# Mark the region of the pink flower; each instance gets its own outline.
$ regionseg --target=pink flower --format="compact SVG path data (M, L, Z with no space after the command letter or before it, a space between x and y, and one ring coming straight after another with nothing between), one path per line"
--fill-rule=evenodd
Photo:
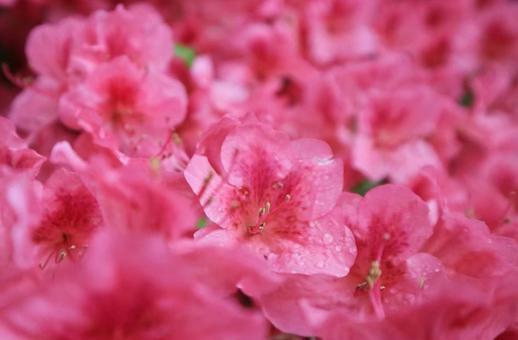
M389 314L426 299L429 289L442 280L443 274L443 267L439 259L429 254L420 252L425 242L430 236L433 230L428 218L428 210L424 202L406 188L398 185L384 185L369 191L363 199L359 195L348 194L343 197L340 207L342 212L340 221L349 225L354 234L358 249L358 255L349 275L340 279L321 276L293 276L278 290L261 298L265 313L276 326L285 331L304 335L315 334L315 328L335 310L343 310L347 316L346 321L363 322L367 320L384 319Z
M99 11L84 19L76 18L67 18L53 24L44 24L35 28L28 38L26 51L30 67L38 74L36 80L16 99L9 115L19 127L31 132L39 129L57 119L56 107L60 98L69 88L81 83L102 64L121 57L126 57L139 69L151 68L157 73L165 72L172 58L171 47L173 43L171 31L154 9L146 5L139 5L126 9L121 5L111 12ZM166 82L157 86L167 86L171 84Z
M399 182L416 173L422 166L429 165L440 167L441 163L432 147L424 139L425 135L432 133L440 113L440 100L435 94L425 87L415 88L401 88L396 91L374 90L368 98L368 103L365 112L358 117L358 134L353 147L353 165L368 177L374 179L380 179L387 176ZM427 119L422 119L422 115L426 115Z
M57 264L66 259L77 261L88 247L90 238L104 222L98 202L85 186L77 174L61 169L53 173L50 178L46 181L41 204L44 208L40 221L31 228L31 239L38 251L39 265L43 270L47 265Z
M326 65L351 60L367 58L376 54L380 48L379 39L368 22L374 8L371 4L359 1L337 1L331 0L312 3L307 6L302 5L304 23L307 27L306 42L308 56L319 65Z
M346 273L355 253L347 227L336 220L333 209L340 194L342 185L342 163L334 158L328 146L323 142L311 139L290 140L284 135L254 121L247 121L238 126L238 122L225 121L213 127L204 143L207 156L194 155L184 173L194 192L198 195L208 217L222 228L208 233L206 238L227 242L242 242L247 244L268 262L275 271L310 274L319 272L343 277ZM212 167L210 161L217 166Z
M46 279L39 287L26 289L26 298L2 311L3 335L32 338L45 334L48 338L93 339L169 339L173 337L195 339L213 338L217 339L242 338L263 339L266 335L265 323L259 314L244 310L227 297L226 291L209 286L189 264L188 257L170 252L163 240L140 234L101 233L92 243L91 249L78 266L66 267L53 278ZM243 265L234 270L234 264L227 263L226 270L236 279L230 279L225 286L230 287L253 273L247 274ZM189 257L202 257L205 264L223 259L221 255L214 256L211 252L202 250L201 254L188 252ZM238 259L226 257L234 262ZM221 271L211 273L221 275Z
M135 5L135 1L89 0L59 1L38 0L0 1L0 117L0 154L0 339L242 339L317 337L324 339L514 339L518 331L518 151L518 6L507 0L411 1L320 0L307 2L290 0L155 0Z
M152 7L145 5L138 5L126 10L123 6L119 6L113 11L96 11L87 19L67 18L55 24L44 24L33 30L28 38L27 51L29 62L33 70L41 76L48 77L63 84L80 80L98 65L121 56L126 56L137 65L141 67L152 66L157 69L164 71L172 57L171 53L172 33Z
M437 226L433 235L426 244L425 251L430 253L439 258L444 265L452 272L459 274L482 279L502 277L513 271L518 264L517 242L510 238L491 234L489 228L482 222L474 219L470 219L461 214L445 214Z
M137 67L125 57L121 57L99 66L88 78L84 84L79 85L65 94L61 99L60 106L61 117L66 124L71 127L84 130L93 135L95 142L116 151L120 151L130 156L149 156L157 154L170 137L173 130L185 117L186 99L185 91L180 83L165 75L152 70L146 71Z
M107 226L123 231L140 230L152 233L158 233L170 240L175 240L187 233L192 234L198 216L196 216L197 211L193 206L193 197L189 196L187 185L181 186L185 180L169 184L160 175L156 166L157 158L151 161L140 164L129 164L123 167L113 168L99 162L91 161L90 164L96 164L87 171L86 176L90 177L92 185L95 189ZM102 173L97 171L102 168Z
M350 339L378 339L387 337L401 339L437 338L446 339L475 338L500 339L499 334L513 334L513 329L506 330L515 320L516 300L515 275L502 280L475 286L469 281L459 279L436 285L428 300L421 304L398 310L383 321L350 322L348 316L342 312L335 313L319 327L323 338L330 339L341 339L345 336Z
M165 24L160 15L151 6L144 4L138 4L127 9L120 5L112 11L98 11L93 13L85 22L84 28L76 37L74 49L71 58L71 65L73 72L79 73L92 71L99 64L125 55L136 65L143 68L150 67L164 72L172 58L171 49L173 45L172 33L169 27Z
M132 159L124 164L113 158L111 154L96 153L87 161L83 160L67 142L56 144L49 159L56 163L75 170L82 178L97 200L104 220L103 225L121 232L138 231L146 231L152 233L157 233L169 240L176 240L185 233L191 232L199 215L199 211L193 205L194 196L190 191L180 169L169 169L167 163L174 157L166 158L153 158L149 160Z

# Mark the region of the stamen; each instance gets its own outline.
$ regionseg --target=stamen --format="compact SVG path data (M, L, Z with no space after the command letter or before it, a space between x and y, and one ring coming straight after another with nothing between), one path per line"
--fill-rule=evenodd
M260 208L258 214L259 217L261 217L269 213L271 206L270 202L268 200L265 204L265 206Z
M55 261L56 264L62 262L62 260L66 257L67 253L65 249L64 251L63 249L61 250L56 254Z
M161 162L159 158L155 157L154 157L150 159L150 169L151 167L152 171L157 172L160 170L160 164Z
M43 264L40 263L39 266L41 270L44 270L48 264L50 260L55 253L57 251L53 250L48 256L46 260L45 260Z
M211 170L206 177L205 177L203 181L208 184L211 180L214 175L214 174Z
M264 231L266 224L267 223L263 222L257 225L253 225L247 226L247 232L252 235L256 235L261 233Z
M360 283L356 286L356 290L364 290L368 287L368 283L365 281L364 281Z
M251 193L250 192L248 188L244 187L241 187L243 188L239 188L241 189L239 190L242 195L247 196Z
M205 178L204 178L202 187L201 187L199 193L198 191L198 195L201 199L203 197L214 175L215 174L211 171L209 171L209 172ZM213 197L209 197L204 205L205 206L207 206L210 202L212 198Z
M369 270L368 274L366 278L366 281L371 289L375 284L378 280L382 274L379 261L373 261Z

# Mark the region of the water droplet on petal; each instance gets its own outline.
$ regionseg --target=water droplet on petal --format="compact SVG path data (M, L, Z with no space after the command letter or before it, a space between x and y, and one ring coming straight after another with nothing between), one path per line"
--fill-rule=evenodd
M332 163L333 162L333 158L332 157L328 157L330 158L318 159L317 162L319 165L328 165Z
M274 190L278 190L280 189L284 186L282 182L278 181L276 183L275 181L272 185L272 187Z
M324 241L326 244L330 244L334 239L332 235L328 233L327 232L324 236Z

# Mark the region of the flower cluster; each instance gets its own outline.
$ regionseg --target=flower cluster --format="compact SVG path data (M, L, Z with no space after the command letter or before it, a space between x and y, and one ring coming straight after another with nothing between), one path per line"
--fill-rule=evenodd
M295 339L307 337L330 339L518 339L518 13L518 3L506 0L417 1L345 0L198 0L132 2L0 0L0 55L3 77L0 87L0 339Z

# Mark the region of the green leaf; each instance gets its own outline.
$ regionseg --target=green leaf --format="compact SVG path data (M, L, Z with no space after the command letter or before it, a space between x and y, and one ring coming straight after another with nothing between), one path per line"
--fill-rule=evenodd
M190 68L196 56L196 54L195 50L185 45L181 44L176 44L174 48L174 55L179 58L183 60L185 64Z
M370 190L380 185L388 183L386 179L383 179L378 181L374 181L364 180L355 185L351 190L351 191L361 195L363 196Z
M207 226L207 222L208 222L206 217L204 216L202 217L200 217L196 223L195 226L197 229L201 229Z
M458 100L458 104L464 107L469 108L473 106L475 100L475 96L473 92L470 88L466 88L464 92L460 98Z

